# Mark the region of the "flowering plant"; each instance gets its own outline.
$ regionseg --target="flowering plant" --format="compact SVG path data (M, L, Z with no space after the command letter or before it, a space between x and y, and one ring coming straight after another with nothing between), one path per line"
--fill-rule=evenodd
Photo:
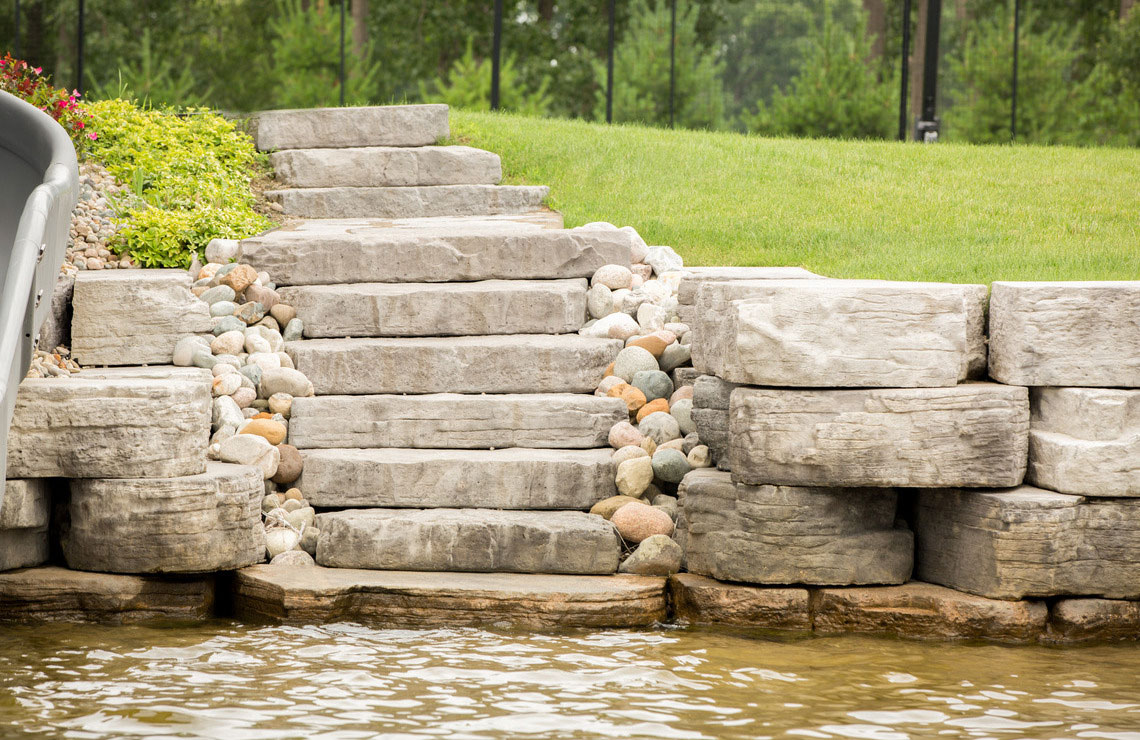
M99 136L89 126L92 119L91 114L79 105L80 94L74 90L69 93L66 89L56 88L50 84L50 78L43 75L41 67L32 67L24 60L16 59L7 53L0 61L0 89L21 98L54 118L69 134L77 151L82 151L87 142L96 140Z

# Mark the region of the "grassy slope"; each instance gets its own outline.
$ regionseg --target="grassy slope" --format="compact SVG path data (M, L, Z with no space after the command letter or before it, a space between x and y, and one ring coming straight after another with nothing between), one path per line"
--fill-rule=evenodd
M563 212L568 227L596 220L635 226L650 244L670 244L692 265L800 265L829 276L987 283L994 280L1140 279L1140 150L911 144L768 139L733 134L667 130L452 111L452 138L502 154L505 182L551 185L551 206Z

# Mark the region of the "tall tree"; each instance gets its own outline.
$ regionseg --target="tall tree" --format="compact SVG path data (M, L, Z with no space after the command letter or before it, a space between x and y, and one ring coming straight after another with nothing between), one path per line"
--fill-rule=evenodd
M863 0L862 5L867 17L867 37L870 44L870 59L880 59L884 55L887 26L886 8L883 0Z
M353 31L352 35L354 52L359 56L363 54L368 42L368 23L369 7L368 0L352 0L351 7L351 13L353 21Z

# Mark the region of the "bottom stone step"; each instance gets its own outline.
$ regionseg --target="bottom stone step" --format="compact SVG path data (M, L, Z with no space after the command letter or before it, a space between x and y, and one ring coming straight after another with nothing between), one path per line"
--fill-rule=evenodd
M354 621L381 627L453 627L487 625L538 628L561 627L588 627L601 628L646 626L666 620L665 579L635 576L585 576L506 574L442 573L357 570L314 567L304 568L258 565L238 571L233 602L238 619L300 624Z
M75 571L53 566L44 566L0 574L0 619L8 621L30 621L101 622L119 624L161 619L200 620L214 617L215 576L175 577L116 575Z
M365 509L319 514L316 524L321 533L317 546L317 562L323 566L385 570L539 573L558 574L611 574L617 570L621 551L620 541L613 524L600 517L576 511L506 511L487 509L441 509L419 510Z

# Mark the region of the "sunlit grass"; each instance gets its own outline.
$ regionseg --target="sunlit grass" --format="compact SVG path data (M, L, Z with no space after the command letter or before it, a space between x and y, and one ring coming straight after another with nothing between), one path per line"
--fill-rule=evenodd
M501 154L506 183L551 185L551 206L563 212L568 227L598 220L633 226L651 243L675 246L690 265L799 265L828 276L987 283L996 280L1140 279L1140 150L1013 146L931 145L758 138L729 133L682 131L451 111L452 139Z

